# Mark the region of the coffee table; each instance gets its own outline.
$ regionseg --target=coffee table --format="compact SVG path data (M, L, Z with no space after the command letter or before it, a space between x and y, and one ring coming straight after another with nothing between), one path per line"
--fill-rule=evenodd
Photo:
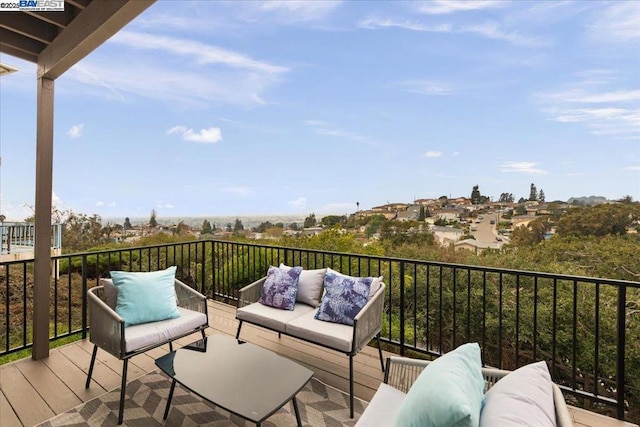
M187 389L215 405L254 423L258 426L288 402L292 401L298 426L302 425L295 396L312 377L313 372L297 363L251 343L241 342L230 336L219 334L215 334L156 359L155 364L173 379L163 419L167 419L176 382Z

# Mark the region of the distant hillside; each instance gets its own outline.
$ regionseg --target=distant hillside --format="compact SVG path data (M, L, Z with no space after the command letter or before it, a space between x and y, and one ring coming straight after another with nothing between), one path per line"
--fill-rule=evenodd
M582 205L591 206L610 202L607 198L600 196L592 196L586 197L587 196L580 197L572 197L568 199L567 203L572 204L576 203Z

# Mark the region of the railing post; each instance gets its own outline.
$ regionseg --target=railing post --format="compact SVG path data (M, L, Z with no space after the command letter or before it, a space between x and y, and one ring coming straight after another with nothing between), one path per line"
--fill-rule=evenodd
M88 308L88 302L87 293L88 289L87 280L87 256L86 254L82 256L82 338L85 339L87 338L87 334L88 324L87 320ZM71 258L69 258L68 265L71 266Z
M617 418L624 421L625 399L625 360L626 338L626 285L619 284L618 289L617 337L617 376L616 380L617 396Z
M290 265L289 262L289 249L287 248L285 248L284 255L284 264L286 265Z
M400 323L400 355L405 357L405 277L404 270L405 268L404 261L401 261L400 264Z

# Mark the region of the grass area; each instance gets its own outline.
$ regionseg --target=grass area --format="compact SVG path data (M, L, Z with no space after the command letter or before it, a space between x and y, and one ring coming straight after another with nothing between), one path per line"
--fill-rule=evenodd
M31 348L27 348L29 349L22 350L12 353L0 357L0 365L1 365L25 358L31 357ZM79 332L69 336L52 341L50 341L50 347L51 349L63 346L67 344L75 342L81 340L83 335Z

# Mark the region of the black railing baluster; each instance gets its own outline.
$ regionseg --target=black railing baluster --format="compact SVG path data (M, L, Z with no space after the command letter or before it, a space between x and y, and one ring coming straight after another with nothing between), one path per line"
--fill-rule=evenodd
M519 337L520 315L520 277L519 273L516 277L516 302L515 307L516 307L515 330L515 366L520 366L518 365L519 359L519 354L520 342Z
M503 348L503 275L501 272L499 275L499 307L498 324L499 322L498 331L499 336L498 341L498 366L500 369L504 369L503 364L502 350Z
M405 268L405 264L402 260L399 265L400 287L400 296L399 294L400 302L400 332L399 330L400 338L400 355L403 356L405 355L405 310L402 308L405 307L405 276L404 272Z
M617 399L616 411L618 419L623 420L624 418L625 402L625 381L626 369L625 368L626 356L626 285L621 285L618 287L617 322L617 348L618 352L617 357L616 381Z
M537 275L534 279L534 283L533 306L533 336L532 340L533 348L533 360L537 360L537 313L538 303L537 305L538 295L538 279Z
M578 316L577 309L578 311L577 296L577 281L573 280L573 299L572 312L573 318L572 329L572 388L576 389L577 368L576 370L577 352L577 334Z
M599 332L600 326L600 283L596 282L595 287L595 308L594 343L594 379L593 383L594 385L593 392L596 396L599 395L598 389L599 367L599 354L600 336Z

